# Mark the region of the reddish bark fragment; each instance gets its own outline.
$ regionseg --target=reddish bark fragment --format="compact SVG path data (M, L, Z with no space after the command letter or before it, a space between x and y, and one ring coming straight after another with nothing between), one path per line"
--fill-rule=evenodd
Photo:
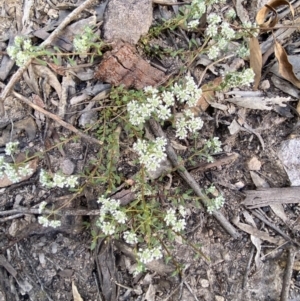
M147 86L156 86L165 80L165 74L161 71L153 67L146 61L139 56L135 48L129 44L126 43L118 44L116 48L109 52L105 53L104 58L97 68L95 74L95 78L113 85L117 86L122 84L129 88L141 89Z

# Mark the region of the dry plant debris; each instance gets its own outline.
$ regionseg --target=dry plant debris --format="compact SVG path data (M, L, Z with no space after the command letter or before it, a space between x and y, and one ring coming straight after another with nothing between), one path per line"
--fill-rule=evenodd
M197 7L183 1L117 0L100 1L89 0L75 4L54 5L37 0L21 2L6 0L1 8L0 44L1 58L0 72L1 88L0 151L5 153L8 142L20 141L20 154L6 162L7 169L20 161L26 150L44 153L44 157L25 157L30 172L13 182L6 173L0 180L0 251L0 300L67 300L72 298L76 300L174 300L265 300L269 298L283 301L299 299L300 283L297 265L300 256L295 249L300 243L298 187L287 187L298 185L297 167L300 163L298 149L288 150L283 157L277 145L298 144L299 118L299 90L297 39L300 1L273 0L248 2L249 10L241 0L225 4L212 2L212 11L236 12L239 19L231 19L226 30L247 31L252 33L228 44L224 56L217 59L211 58L215 46L214 39L204 41L210 14L204 13L197 27L193 27L198 18L176 19L190 13ZM177 200L185 194L187 234L191 241L190 249L183 243L186 237L181 234L174 237L172 255L164 249L165 258L172 259L167 264L160 259L145 263L148 271L131 276L137 269L136 256L141 250L129 247L122 239L109 240L101 234L95 223L100 210L96 198L108 185L109 200L118 199L123 207L137 202L139 192L135 187L143 177L139 173L132 144L144 136L153 141L155 137L166 138L166 154L172 165L161 169L147 182L154 191L154 199L166 210ZM188 115L193 120L201 116L204 121L201 138L188 136L179 140L172 126L181 118L187 118L180 111L189 107L186 103L172 105L172 113L175 117L159 124L151 115L143 132L138 126L134 129L136 137L131 136L126 119L126 103L144 92L137 91L149 86L156 87L154 94L165 93L170 86L183 90L185 73L196 79L203 92ZM48 53L41 57L32 57L16 71L13 61L6 54L17 32L50 49L58 45L61 50L53 56ZM201 189L213 182L217 188L209 192L217 199L221 190L228 200L223 208L208 215L203 208L197 208L182 179L189 185L205 207L209 201ZM221 90L227 75L251 66L254 73L254 83L248 91L242 86ZM83 54L76 53L73 41L84 35L85 25L93 25L92 37L102 35L107 45L93 45ZM224 153L214 154L214 163L204 163L202 153L196 153L213 134L222 140ZM71 194L61 182L54 188L56 173L62 166L61 180L82 173L82 189ZM53 223L60 216L63 223L55 229L37 224L42 202L46 206L43 213L50 216ZM53 182L50 191L39 183L37 174L46 167ZM249 45L250 54L242 59L232 59L240 42ZM191 249L196 248L194 242L202 244L200 259L194 259ZM83 226L90 227L96 248L93 254L88 248L92 238ZM159 236L159 228L156 233L146 236L146 242ZM217 34L221 33L224 22L217 21ZM256 20L255 29L245 23ZM92 272L96 266L97 274L93 279ZM170 275L181 270L179 277ZM203 52L206 46L211 51ZM144 95L138 101L145 101Z

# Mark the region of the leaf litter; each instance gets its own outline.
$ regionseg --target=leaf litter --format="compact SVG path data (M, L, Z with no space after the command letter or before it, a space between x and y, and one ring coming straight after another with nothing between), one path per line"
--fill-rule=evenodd
M256 120L251 118L252 113L261 114L262 118L276 116L274 110L276 105L281 107L286 106L287 102L291 102L293 98L287 97L284 93L279 96L276 92L270 90L264 91L256 91L263 94L258 94L245 95L254 91L236 91L236 94L230 93L222 95L222 93L215 93L209 90L211 84L215 81L210 79L210 83L206 81L202 87L204 91L203 95L196 107L194 111L209 114L212 110L215 114L213 117L221 122L222 127L225 124L227 132L230 124L236 123L239 129L244 128L248 133L256 135L260 143L262 148L266 148L265 152L260 150L259 143L253 144L253 136L244 134L240 136L239 131L232 131L230 135L220 132L224 137L224 143L229 151L238 146L242 154L242 158L249 156L254 145L261 155L263 163L262 171L266 176L270 176L268 170L263 168L268 167L268 154L267 152L269 147L273 147L267 136L256 131ZM71 97L73 103L81 104L84 100L89 100L92 94L88 93L86 88L80 91L81 97L76 98L76 92L75 87L78 82L74 77L68 81L68 75L64 73L58 75L54 68L49 69L47 66L30 66L26 82L30 88L35 94L35 101L38 106L48 108L52 104L58 106L60 117L63 118L69 113L70 105L68 101ZM115 50L107 54L108 58L107 67L102 69L101 64L97 69L96 77L116 85L124 84L130 87L141 88L148 84L157 85L165 80L165 75L154 69L136 53L134 48L130 49L131 45L127 47L126 55L135 62L134 65L146 67L143 69L138 68L131 70L131 66L128 68L126 59ZM281 19L281 14L277 12L279 7L285 7L290 11L293 18L296 14L291 4L287 1L275 1L267 3L263 3L264 7L253 7L258 12L256 19L262 30L267 34L272 29L275 35L281 31L276 29ZM248 224L243 223L236 220L236 224L241 230L250 234L252 241L256 239L255 244L257 249L257 253L255 259L256 269L266 269L268 262L260 261L263 257L259 239L271 242L277 245L285 242L280 238L257 229L256 222L252 220L251 211L248 213L243 213L240 217L245 220ZM270 35L270 40L274 45L275 55L278 61L279 71L280 75L299 89L299 81L293 69L293 64L290 63L288 56L283 46L283 41L288 38L291 32L283 31L283 35L279 36L275 39ZM262 56L270 47L270 41L266 45L260 37L250 39L250 65L253 69L255 73L255 82L253 88L258 90L262 78L265 78L264 69L264 65L266 61ZM206 223L203 232L195 232L195 234L204 244L211 245L219 236L225 243L226 239L217 226L211 222L209 218L205 217L203 223ZM218 172L225 178L234 181L236 176L239 179L237 170L242 166L242 162L237 160L233 169L227 171L221 168L217 172L212 169L211 174L215 183L222 180L218 180ZM80 24L79 21L73 23L73 27L76 31L71 32L71 24L65 32L67 39L62 42L61 37L53 43L61 43L65 49L71 49L71 42L73 35L81 30L77 28L82 28L82 24L86 24L88 18L84 18ZM214 275L205 274L205 268L198 262L201 272L199 273L201 281L190 281L194 285L191 290L200 292L198 283L204 283L203 279L208 278L218 277L218 272L210 270L208 271ZM46 39L57 24L57 20L52 20L46 27L36 29L35 34ZM197 266L193 260L189 257L189 253L180 246L176 252L183 254L186 261L194 264L195 268L193 267L188 270L190 279L197 273ZM109 278L107 272L111 271L108 265L112 265L116 260L113 254L108 255L104 253L101 255L106 256L106 260L103 260L101 269L108 269L101 272ZM237 14L244 23L250 19L247 11L243 6L242 1L237 1L236 6ZM227 250L227 254L220 255L216 252L209 250L210 255L214 263L223 261L224 262L234 255ZM30 24L29 19L29 11L33 9L32 2L26 4L24 16L22 22L17 22L17 28L20 29L22 25ZM145 299L151 300L155 300L156 285L150 284L144 292ZM209 76L212 74L217 77L216 82L222 81L222 77L218 77L220 65L208 67ZM236 203L233 193L228 191L233 201L227 206L234 208L230 214L233 212L239 213L239 207ZM85 291L88 281L81 281L87 276L83 274L81 278L78 274L80 291ZM247 108L246 113L242 118L238 115L239 110L228 103L233 103L237 106ZM61 7L62 11L60 11L58 21L64 19L70 12L64 11L65 7ZM83 153L72 154L75 148L66 150L67 156L72 156L77 159ZM179 145L175 143L175 148L180 152L185 152L189 145ZM242 178L246 179L248 184L255 182L252 175L250 179L249 174L245 173ZM116 55L121 64L114 66L109 58L109 54L111 59ZM109 286L114 287L115 291L115 283L112 282L103 289L105 295L109 295ZM109 72L112 65L115 73L121 74L114 79ZM275 177L273 183L279 187L283 186L280 179ZM81 109L91 110L95 104L92 102ZM123 142L119 141L122 137L118 129L117 133L118 145L121 146ZM196 65L207 67L207 62L199 60ZM74 300L82 300L81 295L74 293ZM42 115L36 115L34 116L41 119L41 124L46 123ZM28 140L33 139L37 133L33 130ZM30 197L23 202L28 206L30 203ZM75 248L75 254L82 254L82 251ZM255 275L248 280L253 284L255 279ZM56 11L51 11L48 16L55 16ZM99 100L104 100L107 95L100 95ZM235 295L236 300L249 300L246 298L239 298ZM149 73L150 78L139 75ZM88 122L80 120L83 127ZM120 252L124 251L126 247L120 246ZM49 251L45 256L54 257ZM233 140L239 140L238 144L232 144ZM210 281L211 284L216 286L217 281ZM212 130L206 129L207 137ZM9 135L7 134L0 138L5 137L7 142ZM229 67L228 63L224 61L224 66ZM118 158L121 158L120 149L118 152ZM225 263L223 273L227 272ZM63 268L66 268L66 262L63 262ZM48 284L51 285L51 278L50 275ZM24 132L28 132L27 128L23 127ZM161 267L158 262L157 272ZM40 81L41 87L35 84ZM56 164L53 159L50 165ZM214 287L215 292L220 290L216 287ZM87 77L85 81L90 81L91 79ZM285 207L289 213L290 207ZM223 296L226 296L226 291L223 291ZM164 279L158 278L160 283ZM257 110L263 111L261 113L257 113ZM18 195L11 194L13 198ZM68 245L69 241L65 247L70 249ZM178 4L173 7L178 9ZM95 23L95 18L90 20ZM192 70L197 74L198 70ZM2 68L8 65L1 65ZM155 74L152 78L150 74ZM55 95L55 100L51 97ZM5 133L9 133L8 128ZM23 133L18 133L21 137ZM70 242L76 246L75 242ZM74 281L71 286L74 287ZM230 296L231 300L235 298ZM167 281L172 282L169 278ZM2 60L1 64L5 64ZM270 131L274 130L270 127ZM208 225L212 225L211 229ZM154 271L156 267L152 267ZM85 117L88 119L92 117ZM68 251L72 254L71 250Z

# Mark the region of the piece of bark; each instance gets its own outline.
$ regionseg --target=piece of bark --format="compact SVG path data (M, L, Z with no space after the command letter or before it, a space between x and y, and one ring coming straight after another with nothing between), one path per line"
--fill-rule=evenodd
M274 203L278 203L282 204L287 203L300 203L300 187L287 187L285 188L260 188L257 190L251 190L245 191L246 195L245 200L241 203L251 209L256 208L267 206Z
M118 86L122 84L128 88L142 89L147 86L156 86L165 80L165 74L161 71L153 67L138 55L136 49L128 43L121 43L120 41L112 51L105 53L103 59L96 69L95 78L113 85Z

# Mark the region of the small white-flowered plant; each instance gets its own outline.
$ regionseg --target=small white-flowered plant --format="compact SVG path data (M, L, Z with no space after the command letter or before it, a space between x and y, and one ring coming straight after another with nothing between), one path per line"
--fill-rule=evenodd
M161 249L161 246L151 249L147 249L149 248L142 250L144 249L139 249L139 252L137 253L137 257L140 262L144 264L146 264L154 260L156 260L162 258L163 256Z
M48 188L58 187L62 188L64 187L69 188L73 188L78 185L78 183L79 177L72 175L74 176L68 176L56 173L52 176L47 172L43 169L42 168L40 172L40 176L39 180L42 185Z
M40 215L42 213L45 208L47 204L47 202L46 201L42 201L39 205L38 210Z
M220 53L220 48L216 45L214 45L210 47L208 51L208 55L209 59L213 59L212 60L217 58L218 57Z
M218 210L223 207L223 206L225 202L225 198L221 194L215 198L211 199L207 205L207 211L210 215L211 214L215 211ZM206 191L207 194L211 193L212 194L216 192L216 189L214 185L211 185Z
M138 240L136 233L127 231L123 233L123 237L125 241L129 244L135 244L139 241Z
M5 151L6 155L14 155L15 153L18 149L19 142L10 142L6 144Z
M7 52L10 57L15 60L16 60L16 64L19 66L23 66L26 62L32 58L42 55L47 53L41 47L32 45L31 40L25 37L20 36L16 36L14 40L14 45L12 46L8 46L7 48Z
M228 88L226 89L243 86L248 86L252 83L254 82L254 78L255 74L251 67L240 72L229 72L224 75L224 88Z
M50 220L46 217L44 216L39 216L38 219L38 221L42 226L47 227L57 228L57 227L61 226L61 221L57 220Z
M175 209L172 208L168 209L166 214L164 220L167 226L171 226L173 231L175 232L179 232L185 229L186 223L185 219L184 219L186 212L183 206L181 204L178 209L180 214L183 218L178 218Z
M176 136L180 139L184 139L188 136L188 132L194 133L202 128L203 124L202 118L198 117L194 117L194 115L191 110L185 110L182 117L179 117L176 121Z
M117 232L117 228L116 225L119 224L125 224L128 219L128 218L125 212L121 209L120 204L120 200L116 200L102 196L100 197L99 197L97 202L102 205L101 208L101 212L96 224L103 231L105 235L112 235Z
M140 163L143 164L148 172L155 171L160 165L162 161L166 159L165 147L167 143L167 139L160 137L159 137L154 140L155 141L147 142L144 140L138 139L136 143L133 145L133 149L138 153Z

